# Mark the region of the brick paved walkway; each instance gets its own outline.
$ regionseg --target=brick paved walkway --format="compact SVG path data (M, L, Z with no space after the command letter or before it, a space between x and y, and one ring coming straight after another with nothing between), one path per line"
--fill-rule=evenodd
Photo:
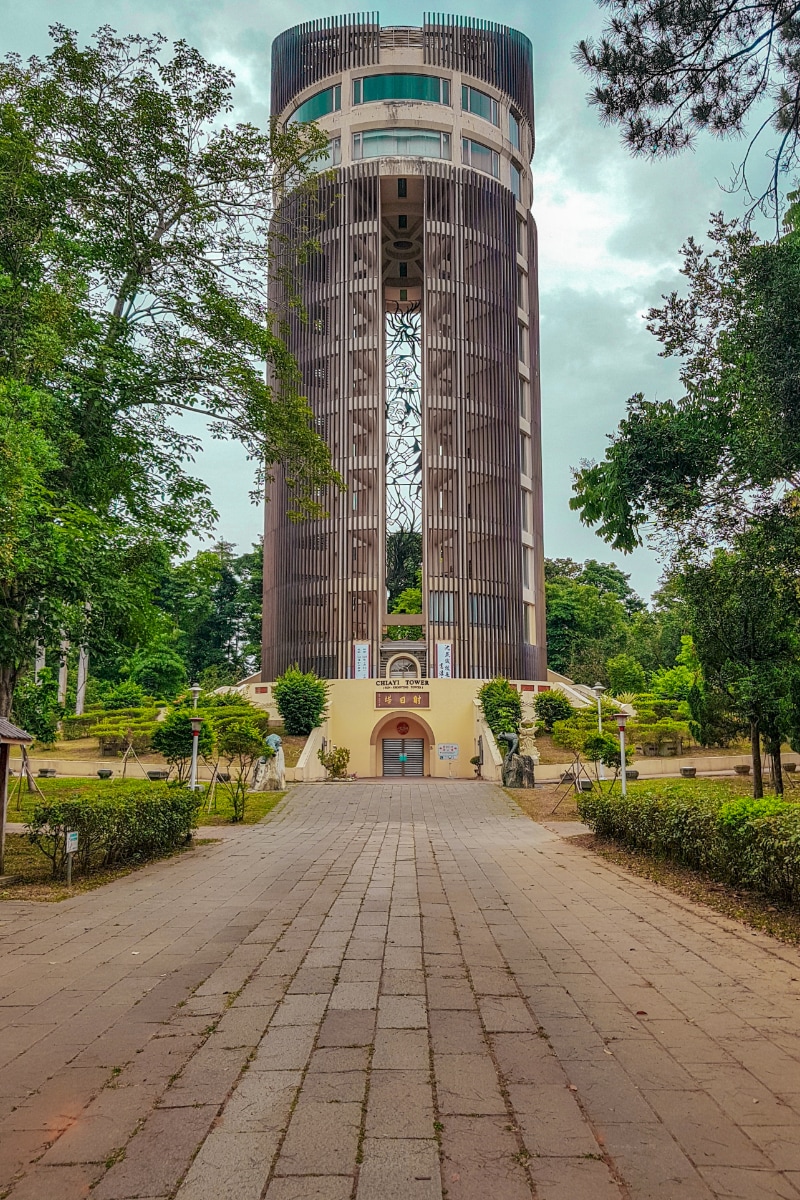
M136 1197L188 1200L588 1200L691 1200L800 1198L800 954L629 876L530 821L490 784L398 783L300 786L266 824L228 832L222 841L59 905L4 904L0 911L0 1196L20 1200L131 1200Z

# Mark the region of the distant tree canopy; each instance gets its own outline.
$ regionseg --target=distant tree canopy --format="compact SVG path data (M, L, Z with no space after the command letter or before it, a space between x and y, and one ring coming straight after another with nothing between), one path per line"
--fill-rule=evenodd
M751 120L758 134L769 125L774 132L770 149L773 166L770 183L756 197L770 196L777 206L779 180L797 166L800 131L800 5L794 0L597 0L611 16L599 39L583 39L575 49L575 59L594 82L589 101L599 109L605 121L622 126L624 141L634 154L658 157L674 154L693 145L699 133L706 131L717 137L742 136ZM746 184L747 156L740 167L740 180Z

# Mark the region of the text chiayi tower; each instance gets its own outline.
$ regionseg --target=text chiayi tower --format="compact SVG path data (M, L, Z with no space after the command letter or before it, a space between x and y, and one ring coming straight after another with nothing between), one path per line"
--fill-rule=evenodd
M295 524L287 521L285 484L276 477L266 509L263 680L272 680L294 662L330 679L546 679L544 625L536 229L531 214L534 131L531 43L519 32L491 22L429 13L421 28L381 27L376 14L311 21L281 33L272 49L272 110L278 121L313 120L329 135L328 175L321 175L316 199L321 250L300 267L295 280L307 317L298 316L276 284L272 306L287 320L288 344L302 371L303 389L348 490L327 496L328 518ZM400 617L390 612L398 587L414 583L415 563L421 568L422 612ZM288 196L279 215L284 231L300 225L301 199Z

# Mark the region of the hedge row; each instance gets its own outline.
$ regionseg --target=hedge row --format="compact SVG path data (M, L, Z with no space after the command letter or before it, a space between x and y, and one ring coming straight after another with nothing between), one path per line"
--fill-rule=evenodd
M800 804L771 797L757 800L737 795L714 784L698 785L676 782L657 785L639 784L629 788L625 799L618 793L602 794L595 792L580 795L578 805L582 818L598 835L616 840L629 847L672 860L704 872L718 880L792 902L800 901Z
M65 868L67 831L78 831L78 849L74 865L84 873L117 864L147 860L169 852L188 839L197 821L199 794L181 786L146 784L120 787L102 794L79 793L57 801L40 801L36 803L26 829L28 839L50 859L54 876L63 875Z

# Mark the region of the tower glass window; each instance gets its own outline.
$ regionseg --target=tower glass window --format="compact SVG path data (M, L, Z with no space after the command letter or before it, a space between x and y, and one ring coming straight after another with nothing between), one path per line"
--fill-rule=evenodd
M435 76L412 74L377 74L355 79L353 83L353 105L388 100L405 100L427 102L450 105L450 80Z
M514 112L510 109L509 114L509 138L512 144L517 150L521 150L521 136L520 123L518 118Z
M511 190L517 201L522 202L522 179L520 170L512 161L510 170L511 182Z
M462 87L462 109L488 121L495 126L499 126L499 109L497 101L485 92L465 84Z
M290 120L294 122L308 122L316 120L330 113L341 109L341 85L337 84L315 94L298 107L292 114Z
M401 156L446 159L451 157L449 133L422 129L394 129L369 130L353 134L353 158L358 160L389 156Z
M462 138L462 160L465 164L498 178L500 173L500 155L490 147L468 138Z

